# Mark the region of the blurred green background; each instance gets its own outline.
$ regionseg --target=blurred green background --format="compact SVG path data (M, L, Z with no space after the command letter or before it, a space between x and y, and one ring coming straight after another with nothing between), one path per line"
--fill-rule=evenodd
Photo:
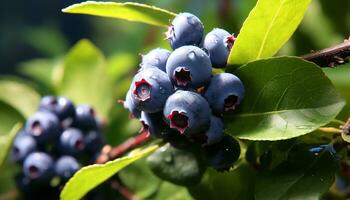
M93 104L101 118L106 123L105 132L108 144L115 145L137 133L140 126L136 120L129 120L127 112L117 103L117 99L123 99L125 94L128 89L132 75L137 70L141 55L156 47L170 48L164 37L165 29L142 24L113 19L81 15L63 14L60 9L83 1L43 0L30 1L20 0L2 2L0 9L0 59L0 152L8 139L7 134L17 122L22 122L35 111L40 97L48 94L63 95L73 99L76 104L83 103ZM278 55L301 55L339 43L350 36L350 0L314 0L311 4L301 25L294 34L291 39L280 51ZM175 12L191 12L198 16L204 24L206 33L215 27L220 27L237 34L244 20L255 4L256 0L180 0L168 1L142 0L134 2L149 4ZM326 72L345 98L350 100L350 78L345 75L350 73L350 66L345 66L336 71L327 69ZM6 198L13 185L10 180L12 175L8 162L0 171L0 199ZM153 192L140 187L134 180L134 187L141 188L140 195L146 196ZM347 105L343 113L349 113L350 109ZM340 119L345 120L348 116L341 114ZM162 183L156 183L154 187L159 188ZM134 166L135 171L141 170L139 166ZM162 184L169 190L170 185ZM136 179L124 178L130 181ZM148 172L142 173L150 176Z

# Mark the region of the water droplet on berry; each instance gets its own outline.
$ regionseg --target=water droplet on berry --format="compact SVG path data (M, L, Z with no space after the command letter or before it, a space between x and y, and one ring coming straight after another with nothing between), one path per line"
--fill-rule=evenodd
M193 51L192 51L188 54L188 58L192 60L194 60L196 56L195 52Z

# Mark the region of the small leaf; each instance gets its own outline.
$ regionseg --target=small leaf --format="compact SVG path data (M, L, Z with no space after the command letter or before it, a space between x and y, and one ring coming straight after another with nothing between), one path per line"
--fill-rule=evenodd
M110 110L114 100L113 92L113 84L108 75L105 60L102 54L92 43L87 40L81 40L69 52L64 61L63 72L62 77L57 86L57 91L59 95L67 96L70 99L77 104L88 104L95 108L99 115L106 117Z
M294 158L290 159L272 171L265 171L259 174L255 187L255 200L275 200L298 199L320 199L323 194L328 191L335 178L335 173L339 166L339 160L330 152L326 150L317 155L312 154L305 148L299 146L293 149Z
M11 147L14 139L21 128L23 124L17 123L12 129L6 136L1 136L0 139L0 169L1 167L5 161L8 153L9 153Z
M250 13L243 25L232 49L227 63L235 66L244 64L257 59L266 58L273 56L291 36L301 21L308 6L311 0L259 0L254 8Z
M226 117L227 133L242 139L259 140L278 140L291 138L306 134L328 123L340 112L344 105L344 103L334 87L324 74L320 68L314 64L295 57L280 57L255 61L241 67L236 71L238 76L242 81L244 85L246 93L245 98L236 113Z
M126 20L131 21L140 22L153 25L166 27L169 23L169 20L173 19L177 15L169 11L152 6L147 5L138 3L130 2L123 3L109 2L103 2L87 1L82 3L73 5L66 8L61 11L68 13L86 14L107 17L117 18Z
M9 105L13 107L15 109L26 118L28 117L35 112L38 106L38 104L40 100L40 95L32 88L26 83L23 81L19 79L6 78L2 78L1 80L0 78L0 101L4 102ZM19 98L21 97L26 97L24 98Z
M131 152L127 156L108 162L105 164L97 164L85 167L79 170L67 183L61 193L61 200L76 200L81 199L84 195L97 186L111 177L119 171L130 164L148 155L160 147L158 145L154 145L143 149L137 149Z

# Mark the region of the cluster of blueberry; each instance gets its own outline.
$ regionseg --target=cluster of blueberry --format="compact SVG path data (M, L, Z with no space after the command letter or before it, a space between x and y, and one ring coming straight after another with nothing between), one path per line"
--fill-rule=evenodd
M224 125L222 117L225 113L233 111L242 101L244 94L244 86L238 77L229 73L212 74L212 67L219 68L224 68L230 51L235 41L235 37L223 29L215 28L203 38L203 25L197 17L189 13L181 13L176 16L169 27L166 36L173 50L173 53L165 49L157 48L142 56L142 60L139 71L134 77L123 106L130 111L133 117L138 118L146 129L154 136L168 141L177 148L181 148L184 143L193 144L199 144L204 149L208 164L218 170L228 170L239 156L239 143L233 138L224 134Z
M22 166L22 171L16 176L17 185L18 189L23 193L25 198L32 199L36 199L36 197L50 199L58 199L59 195L59 191L68 179L82 166L92 164L103 146L103 139L100 132L99 123L95 116L94 110L89 105L80 105L75 107L71 101L64 97L47 96L42 98L37 112L28 119L24 127L15 139L12 149L11 155L11 159Z

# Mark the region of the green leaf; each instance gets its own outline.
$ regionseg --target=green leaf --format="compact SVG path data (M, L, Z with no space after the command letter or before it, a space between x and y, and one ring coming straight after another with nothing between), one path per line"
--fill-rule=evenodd
M294 148L295 159L291 159L284 163L274 170L262 172L258 177L255 188L255 200L275 200L298 199L302 200L307 199L320 199L321 195L328 191L329 188L334 181L336 171L339 165L339 159L328 151L324 151L317 155L312 154L305 148Z
M97 164L88 166L81 169L68 181L61 193L61 200L76 200L80 199L88 192L115 174L119 171L127 166L132 163L148 155L154 151L159 148L159 145L154 145L144 149L137 149L133 151L126 156L106 163L107 164Z
M228 60L228 64L235 65L241 65L257 59L266 58L273 56L291 36L301 21L308 6L311 0L259 0L254 8L250 13L243 25L232 49Z
M159 187L157 194L147 199L154 200L193 200L193 199L185 187L183 187L173 184L169 182L163 181Z
M0 101L1 101L11 106L15 109L26 118L28 117L36 111L38 104L40 100L40 96L35 90L30 87L24 82L19 79L1 78L0 81ZM21 98L21 97L25 97L26 98Z
M73 5L61 10L66 13L71 13L86 14L107 17L117 18L126 20L131 21L140 22L153 25L166 27L169 23L169 20L173 19L177 15L169 11L152 6L147 5L138 3L128 2L124 3L108 2L100 2L89 1Z
M1 167L5 161L8 153L17 134L21 128L23 124L17 123L12 129L6 136L0 136L0 169Z
M123 78L129 73L136 69L137 63L137 58L131 54L125 53L120 53L114 55L108 59L108 73L112 80L117 81L122 78Z
M196 199L215 200L220 199L241 200L247 200L253 199L255 172L247 163L241 162L236 168L228 172L217 172L213 169L209 168L208 169L200 184L188 188L188 189L192 196Z
M306 134L328 123L340 112L344 105L343 101L331 83L319 67L314 64L295 57L280 57L255 61L241 67L236 71L238 76L244 84L246 93L245 98L236 113L226 117L227 133L242 139L259 140L278 140L291 138Z
M2 140L1 137L6 137L6 135L10 132L14 125L20 122L24 122L25 120L25 119L21 113L20 113L15 109L11 106L1 101L0 102L0 140Z
M69 52L64 61L63 72L62 77L57 86L57 91L59 95L67 96L70 99L77 104L88 104L95 108L99 115L106 117L109 112L114 100L113 93L113 84L108 75L105 60L101 53L92 43L87 40L81 40Z

